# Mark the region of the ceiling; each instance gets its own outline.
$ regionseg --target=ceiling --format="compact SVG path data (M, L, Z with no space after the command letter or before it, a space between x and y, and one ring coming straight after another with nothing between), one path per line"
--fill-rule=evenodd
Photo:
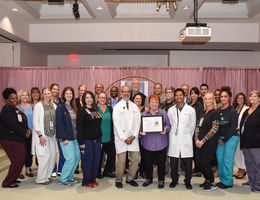
M182 23L193 22L193 0L187 0L177 1L177 11L171 5L169 13L166 9L165 4L162 4L160 11L156 13L156 3L109 3L104 0L78 0L80 17L80 21L75 21L72 11L74 0L65 0L64 5L49 5L47 0L0 0L0 13L2 9L9 12L28 24L53 24L57 23L61 24L82 23L137 23L141 22L150 23ZM127 52L129 49L142 51L150 48L159 51L163 49L167 50L176 49L204 49L249 50L260 51L259 42L252 44L248 43L240 44L231 44L227 45L228 43L223 44L209 43L203 46L187 45L181 45L181 43L158 43L154 42L146 43L126 43L122 44L118 43L83 43L82 47L76 43L69 42L65 43L53 44L45 43L34 43L33 46L41 50L47 51L51 54L66 53L66 49L76 48L81 53L91 52L97 52L101 51L105 52L123 50L122 52ZM219 0L198 0L199 4L199 21L210 23L260 23L260 0L241 0L236 4L224 4ZM11 11L14 7L18 11Z
M79 12L81 17L79 22L83 23L90 22L98 23L99 22L123 22L127 21L138 22L155 22L153 21L185 22L192 21L193 13L193 0L185 0L177 1L177 10L174 10L172 6L170 6L170 11L166 12L166 7L163 3L159 12L156 12L156 3L116 3L106 2L103 0L78 0L79 8ZM32 24L39 23L70 23L75 20L72 11L73 4L75 0L65 0L62 5L48 4L48 0L0 0L1 3L0 8L7 9L17 8L19 10L15 14ZM203 21L204 18L207 22L240 22L251 23L260 22L260 0L239 0L239 3L235 4L225 4L220 0L198 0L199 4L199 18Z

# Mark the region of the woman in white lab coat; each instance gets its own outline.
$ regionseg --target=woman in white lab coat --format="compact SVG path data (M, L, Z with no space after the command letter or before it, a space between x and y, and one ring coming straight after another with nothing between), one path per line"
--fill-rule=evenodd
M50 178L56 161L57 145L55 135L55 113L56 105L52 101L52 96L51 91L48 87L42 89L42 101L38 102L34 107L33 122L33 126L32 149L32 154L36 153L38 160L38 171L36 180L36 183L44 185L48 185L50 182L49 178Z

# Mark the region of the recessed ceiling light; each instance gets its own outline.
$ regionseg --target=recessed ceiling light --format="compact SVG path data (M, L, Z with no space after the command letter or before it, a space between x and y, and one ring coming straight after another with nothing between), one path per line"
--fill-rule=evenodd
M189 6L185 5L183 8L183 10L189 10L191 8Z
M102 10L104 9L100 6L96 7L97 10Z
M16 12L19 10L16 8L12 8L11 11Z

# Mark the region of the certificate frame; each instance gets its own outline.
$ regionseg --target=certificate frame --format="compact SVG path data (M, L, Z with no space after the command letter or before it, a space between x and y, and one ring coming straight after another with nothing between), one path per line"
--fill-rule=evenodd
M142 132L149 133L158 133L162 132L164 128L163 125L163 115L156 115L154 116L141 116Z

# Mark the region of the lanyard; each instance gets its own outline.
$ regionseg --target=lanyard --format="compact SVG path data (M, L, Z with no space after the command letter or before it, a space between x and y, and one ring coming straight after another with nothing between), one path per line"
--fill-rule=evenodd
M177 128L178 130L179 122L179 111L177 106L176 105L177 115Z
M177 127L175 135L176 134L177 136L177 133L179 125L179 114L178 107L176 105L177 117Z
M53 118L52 113L50 107L50 105L48 105L49 114L50 114L51 121L53 121Z

